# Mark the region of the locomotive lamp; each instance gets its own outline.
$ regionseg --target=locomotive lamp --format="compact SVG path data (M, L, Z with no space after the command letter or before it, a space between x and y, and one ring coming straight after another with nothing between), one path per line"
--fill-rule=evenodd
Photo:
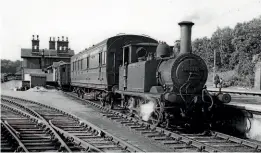
M191 53L191 29L194 24L193 22L187 21L182 21L184 22L180 22L179 24L181 28L181 33L180 48L180 54L189 53Z

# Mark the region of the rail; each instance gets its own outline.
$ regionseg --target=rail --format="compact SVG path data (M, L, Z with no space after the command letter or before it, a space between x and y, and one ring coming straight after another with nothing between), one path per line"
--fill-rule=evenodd
M81 144L82 145L86 148L88 148L84 151L92 151L94 150L98 152L103 152L103 151L96 147L90 144L85 141L84 141L73 135L68 133L68 132L65 131L59 128L52 124L51 120L49 120L49 124L57 131L61 134L62 134L68 138L72 138L75 142L76 141L77 144Z
M4 104L2 104L0 105L10 110L18 113L24 116L25 116L31 120L37 123L37 124L41 124L45 126L46 129L50 130L50 134L51 132L56 139L57 137L57 139L60 143L61 144L60 148L63 149L63 148L68 152L72 152L66 144L56 132L46 121L35 117L36 116L32 116L32 115L22 111L15 108L13 108ZM26 110L33 112L34 114L38 114L32 110L31 110L27 108L24 109L28 109Z
M31 103L54 110L65 115L66 116L68 116L75 120L79 122L79 124L84 125L82 126L87 127L91 130L92 130L98 135L105 137L105 136L108 137L112 138L116 143L120 145L124 148L128 149L132 152L144 152L144 151L136 147L121 139L113 135L108 132L101 129L95 125L81 118L69 113L57 108L52 106L53 107L44 104L29 100L27 100L20 98L10 96L2 95L2 100L5 99L5 100L16 105L21 107L26 108L26 107L13 101L11 101L14 100L19 100ZM13 99L11 100L8 100L4 98L6 98ZM37 114L38 113L32 110L31 111L36 113L33 114ZM78 139L73 139L76 140ZM68 132L67 134L69 134Z
M126 115L118 111L112 110L108 108L104 107L96 102L90 101L91 100L82 99L70 93L66 93L66 94L83 101L88 103L96 107L101 109L102 111L101 113L108 118L123 125L130 127L130 129L137 131L140 131L140 133L147 136L148 137L159 137L159 139L152 139L158 142L162 142L164 138L166 142L169 138L174 147L176 145L173 143L181 143L185 145L184 148L189 146L197 148L198 151L217 152L223 152L224 150L227 152L223 147L222 143L227 143L232 146L230 147L232 148L225 148L228 149L236 149L237 146L246 147L248 147L247 150L248 151L252 149L254 151L261 151L260 145L258 144L253 143L249 141L241 139L235 137L212 131L212 137L204 136L207 140L207 138L212 138L216 140L221 139L222 141L221 145L217 147L218 146L211 145L211 143L206 142L202 142L196 138L198 136L195 134L191 134L193 135L177 132L173 132L164 128L158 127L153 127L148 123L134 118ZM179 150L175 150L173 151L177 151Z
M20 140L18 137L10 128L5 122L1 120L1 125L4 126L5 129L8 130L8 131L12 136L18 144L18 149L17 147L16 151L22 151L19 149L23 149L23 151L28 152L29 152L22 142Z

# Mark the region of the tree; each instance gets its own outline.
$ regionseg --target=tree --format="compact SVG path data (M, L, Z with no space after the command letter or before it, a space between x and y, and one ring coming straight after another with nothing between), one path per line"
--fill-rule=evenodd
M21 61L17 60L13 62L13 61L8 60L4 59L1 59L1 73L14 73L12 74L16 73L17 69L17 68L21 67Z
M234 48L232 44L231 45L231 41L233 38L233 31L231 28L227 27L223 28L224 29L219 28L214 32L211 38L211 42L212 46L217 53L217 58L220 58L220 60L221 61L217 62L217 66L222 69L227 70L232 69L229 67L230 61L229 63L231 55L234 51Z

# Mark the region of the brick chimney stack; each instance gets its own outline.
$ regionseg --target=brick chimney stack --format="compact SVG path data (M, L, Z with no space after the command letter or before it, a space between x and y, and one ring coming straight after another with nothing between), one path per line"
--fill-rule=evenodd
M49 45L49 49L51 50L55 50L55 40L53 36L53 41L51 37L50 36Z
M37 39L34 38L34 34L33 36L32 41L32 52L39 52L39 45L40 39L39 41L39 37L37 34Z

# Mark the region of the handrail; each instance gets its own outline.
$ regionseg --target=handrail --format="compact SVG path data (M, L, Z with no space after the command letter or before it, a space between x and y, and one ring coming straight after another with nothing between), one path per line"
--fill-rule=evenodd
M25 152L29 152L27 149L17 136L17 135L13 133L13 132L6 124L5 122L4 124L4 120L3 122L1 118L1 123L9 132L18 143L21 148L22 146L22 148Z

